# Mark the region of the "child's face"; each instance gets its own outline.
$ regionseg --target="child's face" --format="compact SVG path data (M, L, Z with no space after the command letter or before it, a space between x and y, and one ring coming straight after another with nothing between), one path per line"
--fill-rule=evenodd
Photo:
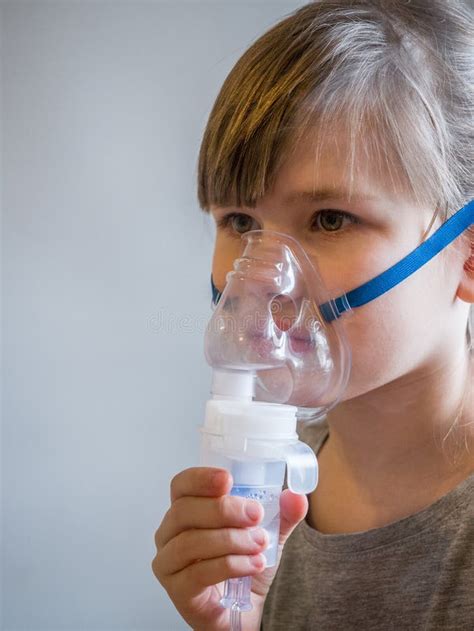
M339 138L337 143L322 150L319 164L315 164L310 142L302 143L279 171L274 189L252 209L214 207L210 210L217 223L231 213L239 213L226 227L218 225L212 271L217 289L223 290L226 275L241 250L240 235L252 229L269 229L289 234L298 240L318 267L332 298L357 287L393 265L420 244L435 209L416 207L408 198L390 191L390 178L375 178L366 170L359 167L355 175L352 200L333 192L348 189L346 175L342 167L348 149ZM419 369L429 368L434 358L455 347L466 311L460 308L456 293L463 264L462 258L448 248L403 282L385 294L341 319L352 351L352 373L343 400L351 399ZM334 197L315 202L309 199L288 200L293 193L314 190L332 191ZM334 211L349 213L360 223L352 223L349 218Z

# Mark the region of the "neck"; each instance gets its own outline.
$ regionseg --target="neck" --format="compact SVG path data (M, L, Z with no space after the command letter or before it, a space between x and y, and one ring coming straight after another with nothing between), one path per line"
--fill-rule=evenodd
M463 347L458 353L447 352L416 371L378 389L341 403L326 415L331 433L325 450L331 454L331 462L341 475L350 478L359 485L372 488L375 494L383 493L388 480L417 480L421 483L440 486L458 478L467 477L474 469L474 417L472 402L472 361L469 352Z

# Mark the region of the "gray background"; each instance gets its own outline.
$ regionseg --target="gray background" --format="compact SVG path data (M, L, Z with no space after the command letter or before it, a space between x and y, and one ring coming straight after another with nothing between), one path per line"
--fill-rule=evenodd
M303 2L252 1L185 2L6 1L0 4L1 41L2 314L2 630L140 630L169 631L188 629L150 569L155 552L153 535L169 505L169 481L177 471L198 464L198 425L208 393L210 372L203 357L202 335L210 310L209 276L214 228L196 202L196 166L200 137L219 87L236 60L256 37Z

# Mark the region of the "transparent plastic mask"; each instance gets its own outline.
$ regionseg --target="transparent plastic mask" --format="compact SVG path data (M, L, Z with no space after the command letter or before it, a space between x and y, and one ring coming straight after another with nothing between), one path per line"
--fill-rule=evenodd
M213 368L240 371L252 371L255 375L255 400L295 405L299 407L298 418L307 419L322 416L340 400L349 379L351 355L341 319L332 319L329 323L323 315L328 309L335 310L336 306L328 292L317 268L308 257L299 242L286 234L265 230L255 230L243 234L241 255L234 261L233 270L226 275L226 285L207 327L205 338L205 352L207 361Z

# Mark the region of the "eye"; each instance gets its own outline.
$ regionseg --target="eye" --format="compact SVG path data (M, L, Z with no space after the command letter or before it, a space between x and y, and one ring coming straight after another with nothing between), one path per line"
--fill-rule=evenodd
M258 229L259 227L258 223L249 215L242 213L233 212L223 216L223 217L216 221L217 227L221 229L226 229L234 233L241 235L248 231Z
M346 212L329 209L318 211L314 216L311 225L311 229L315 231L332 232L340 232L342 227L344 226L344 220L350 224L356 224L361 223L359 219L353 215Z

